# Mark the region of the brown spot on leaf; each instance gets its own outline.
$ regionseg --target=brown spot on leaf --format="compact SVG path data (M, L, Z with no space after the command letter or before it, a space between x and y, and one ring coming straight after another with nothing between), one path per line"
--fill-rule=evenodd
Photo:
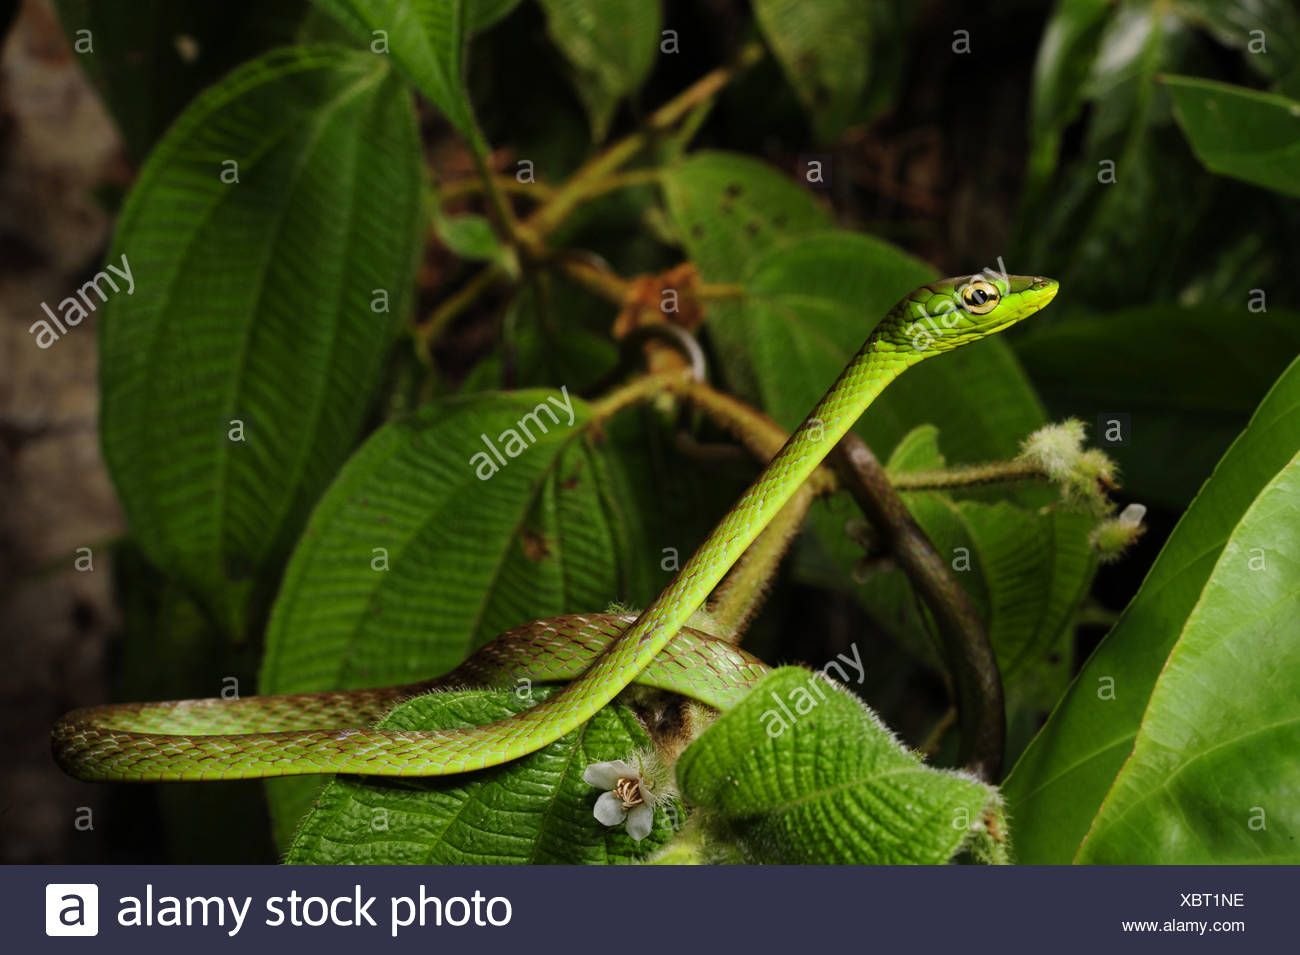
M541 533L531 530L524 530L521 541L524 553L527 559L538 564L550 556L550 544Z
M579 486L580 480L580 475L583 465L583 461L579 460L574 467L572 472L561 484L562 490L574 490Z

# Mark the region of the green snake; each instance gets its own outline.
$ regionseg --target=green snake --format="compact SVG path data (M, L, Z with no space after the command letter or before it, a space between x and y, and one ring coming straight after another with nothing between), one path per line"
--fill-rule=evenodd
M1056 295L1057 282L1042 277L991 275L940 280L913 291L892 308L821 400L658 597L636 617L609 614L560 617L526 624L497 637L456 670L435 681L383 689L214 700L109 705L77 710L65 715L53 728L54 753L64 771L84 780L144 782L250 778L339 772L374 776L431 776L461 773L503 764L540 749L580 726L635 681L668 690L725 710L743 696L767 671L760 662L730 644L685 626L724 576L871 403L899 375L922 360L996 333L1040 310ZM510 719L454 730L396 731L373 729L375 721L397 702L429 690L470 684L509 685L520 679L568 682L562 691Z

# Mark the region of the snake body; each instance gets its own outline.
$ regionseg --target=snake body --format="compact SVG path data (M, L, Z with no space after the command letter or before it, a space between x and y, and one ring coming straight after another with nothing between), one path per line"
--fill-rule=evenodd
M722 641L683 627L737 560L885 387L919 361L998 332L1044 307L1056 294L1057 282L1039 277L990 276L943 280L917 289L892 308L820 401L661 594L635 618L615 615L572 616L530 623L501 635L458 669L436 681L384 689L250 698L239 701L197 700L155 704L121 704L78 710L64 716L53 729L54 754L71 775L94 781L162 781L242 778L339 772L384 776L442 776L499 765L540 749L581 725L636 680L726 708L751 688L766 669L758 661ZM468 683L512 683L520 677L570 681L561 692L509 719L463 729L412 731L372 730L375 719L395 703L421 692Z

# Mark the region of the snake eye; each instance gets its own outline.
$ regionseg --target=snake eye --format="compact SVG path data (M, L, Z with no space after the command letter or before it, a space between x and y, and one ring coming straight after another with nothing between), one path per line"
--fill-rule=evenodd
M961 297L964 310L972 314L981 315L991 312L997 305L1000 299L1000 294L994 286L984 281L975 281L964 287L961 292Z

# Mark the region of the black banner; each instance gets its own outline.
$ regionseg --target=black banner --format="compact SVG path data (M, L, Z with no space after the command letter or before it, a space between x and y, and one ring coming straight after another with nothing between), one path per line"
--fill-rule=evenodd
M312 953L355 952L358 944L393 950L430 952L447 943L485 953L567 949L632 953L687 951L804 951L835 945L935 953L945 946L1001 951L1274 952L1293 948L1296 867L1112 867L757 868L731 867L522 868L18 866L0 870L4 902L5 949L12 951L184 952L269 951L285 944L311 946Z

